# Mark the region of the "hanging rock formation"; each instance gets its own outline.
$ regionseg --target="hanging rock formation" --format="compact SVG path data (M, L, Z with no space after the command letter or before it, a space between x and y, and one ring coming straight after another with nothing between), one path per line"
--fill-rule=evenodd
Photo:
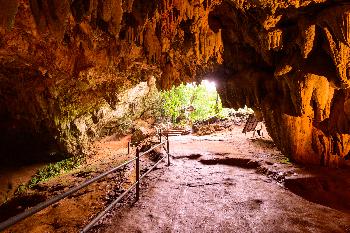
M158 1L124 0L0 0L0 108L2 140L8 144L26 145L41 147L45 145L47 151L57 150L73 154L81 153L85 147L83 143L99 137L107 126L119 126L122 118L130 113L129 105L133 102L122 98L139 83L156 77L158 86L165 89L182 82L194 81L209 77L218 81L220 93L225 104L230 107L250 106L264 117L269 132L280 149L298 162L334 166L349 165L350 153L350 5L345 1L309 0L282 1L278 0L165 0ZM117 108L125 113L116 116ZM137 113L133 119L141 115Z
M348 25L350 6L340 1L336 3L327 1L306 1L303 6L301 1L295 1L286 6L280 1L271 2L261 1L262 7L234 4L233 8L229 8L232 3L222 4L216 8L212 14L217 19L223 19L221 25L224 44L224 69L217 74L220 79L222 95L230 106L239 106L246 104L254 108L264 116L269 132L281 150L295 160L300 162L330 166L339 166L348 164L350 145L349 86L350 82L349 71L349 54ZM247 25L244 29L239 25Z

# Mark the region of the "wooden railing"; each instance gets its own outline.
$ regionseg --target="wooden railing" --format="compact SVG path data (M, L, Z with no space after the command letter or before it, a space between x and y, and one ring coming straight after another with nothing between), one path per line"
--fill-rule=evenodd
M167 157L167 164L170 165L169 145L168 136L165 141L161 142L161 134L160 137L160 142L152 147L148 150L144 152L140 152L139 148L137 146L136 152L136 156L133 158L93 178L88 180L81 184L68 190L68 191L56 196L29 209L22 213L10 218L5 221L0 223L0 231L1 231L38 212L50 206L71 195L91 184L122 168L123 168L134 161L136 161L136 166L135 170L136 174L136 181L125 191L115 200L106 208L95 217L93 219L90 223L85 226L81 232L86 232L93 227L96 222L100 219L116 204L128 193L136 187L136 200L139 200L140 194L140 184L141 180L148 174L162 161ZM149 153L155 149L162 146L166 150L166 154L161 158L145 173L140 176L140 158L145 155ZM130 145L128 142L128 154L130 151Z

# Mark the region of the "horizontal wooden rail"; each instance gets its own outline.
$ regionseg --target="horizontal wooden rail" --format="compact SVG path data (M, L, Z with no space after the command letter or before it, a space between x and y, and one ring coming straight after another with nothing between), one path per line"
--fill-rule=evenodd
M142 179L149 173L162 161L167 157L165 155L144 174L140 177L140 172L139 159L146 154L152 151L156 148L166 144L167 142L167 149L166 149L168 160L168 165L170 165L169 146L169 142L167 139L166 141L158 143L158 144L152 147L148 150L144 152L140 153L139 149L137 147L136 154L136 159L135 157L136 163L136 181L122 194L105 209L101 212L86 225L81 232L81 233L85 233L89 231L104 215L128 193L133 189L136 188L136 200L139 200L140 185L141 179Z
M0 223L0 231L1 231L30 216L46 208L51 205L56 203L64 198L73 194L85 187L99 180L123 167L136 160L136 158L134 158L130 160L97 176L89 180L88 180L81 184L68 190L68 191L62 194L56 196L46 201L41 203L22 213L10 218L4 222Z
M137 181L134 183L124 192L115 200L105 209L101 212L87 225L84 228L81 232L81 233L85 233L89 231L102 217L118 203L123 197L138 185L140 184L140 180L146 176L147 175L162 161L167 157L165 156L164 156L144 174L140 177L139 176L139 181Z
M48 200L38 204L35 206L17 215L10 218L5 221L0 223L0 231L4 230L11 226L28 217L33 215L38 212L50 206L82 189L91 184L122 168L135 161L139 162L139 158L150 152L156 148L162 146L164 147L165 143L167 143L167 147L166 153L167 151L168 160L169 162L169 145L168 141L164 141L159 143L148 150L141 153L137 152L136 157L129 160L91 179L86 181L79 185L70 189L62 194L56 196ZM122 194L114 201L103 211L97 216L86 226L84 228L81 232L86 232L117 203L129 192L135 187L139 186L140 180L158 165L166 156L164 156L150 169L144 174Z
M141 157L146 154L147 154L152 151L156 148L166 143L167 142L161 142L156 145L152 147L148 150L144 152L140 153L140 157Z
M160 132L163 134L161 135L169 136L173 136L182 135L186 133L188 131L182 130L167 130Z

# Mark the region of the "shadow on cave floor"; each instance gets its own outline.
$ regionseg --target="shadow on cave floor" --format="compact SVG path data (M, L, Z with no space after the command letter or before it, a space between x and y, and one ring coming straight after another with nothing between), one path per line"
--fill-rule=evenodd
M306 168L302 170L308 174L303 177L293 177L285 179L284 186L289 190L295 194L311 202L349 213L350 213L350 183L349 179L350 175L350 172L344 169L318 168L312 168L311 170Z
M301 173L306 174L305 177L288 177L284 179L284 186L289 190L295 194L311 202L326 206L331 208L350 213L350 180L347 178L350 177L350 171L347 169L337 169L314 166L305 167L298 164L294 164L286 158L278 161L289 163L297 169L295 173ZM256 138L248 140L259 147L266 147L271 149L276 148L274 143L272 140L263 138Z
M293 163L278 150L270 137L260 138L255 138L241 134L239 128L225 134L219 133L210 136L212 140L207 140L208 136L195 137L191 136L174 138L175 143L181 143L185 147L180 149L185 155L178 156L173 159L186 158L196 160L204 165L224 165L247 169L254 169L258 173L263 174L278 182L291 192L308 201L335 209L343 212L350 213L350 171L346 169L337 169L312 166L304 166ZM196 153L199 147L205 149L207 153ZM215 137L220 137L221 141L215 140ZM205 145L203 140L200 138L205 138ZM180 148L174 148L175 152Z
M234 166L242 168L251 169L255 169L259 167L260 165L258 161L256 161L246 158L229 158L225 157L227 158L213 159L205 159L199 160L199 162L205 165L215 165L220 164L225 165Z
M179 156L173 158L176 159L184 159L186 158L191 160L195 160L201 157L203 155L199 154L189 154L191 155Z
M344 212L350 213L350 183L348 179L350 176L350 172L343 169L319 168L299 168L293 171L289 170L285 171L282 167L275 169L268 166L269 165L277 165L247 158L233 158L227 155L223 158L203 159L197 160L204 165L225 165L248 169L256 169L256 172L264 174L283 184L285 188L297 195L311 202L332 208ZM291 163L290 166L295 167Z
M276 147L273 141L269 138L262 138L258 137L260 138L253 138L249 139L250 142L254 144L255 144L260 147L264 147L271 148L271 149Z

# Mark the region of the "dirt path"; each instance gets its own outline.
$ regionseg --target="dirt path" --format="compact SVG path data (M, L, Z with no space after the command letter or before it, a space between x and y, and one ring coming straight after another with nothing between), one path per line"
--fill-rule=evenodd
M318 181L314 179L310 189L318 193L319 198L297 195L283 186L284 181L288 180L291 187L292 181L311 176L311 171L282 162L284 158L273 146L272 142L268 140L249 140L243 135L238 136L237 132L232 132L231 136L223 135L205 136L201 137L185 136L171 139L172 166L168 167L162 165L148 177L142 185L141 200L132 205L123 205L119 207L99 224L93 231L100 232L227 232L350 232L350 208L348 202L350 185L347 180L349 173L345 171L333 171L329 173L337 175L341 178L339 188L335 182L332 187L322 188L318 191L315 187ZM305 191L309 186L302 187L298 182L298 187ZM324 201L323 205L317 204ZM333 196L327 199L327 195Z

